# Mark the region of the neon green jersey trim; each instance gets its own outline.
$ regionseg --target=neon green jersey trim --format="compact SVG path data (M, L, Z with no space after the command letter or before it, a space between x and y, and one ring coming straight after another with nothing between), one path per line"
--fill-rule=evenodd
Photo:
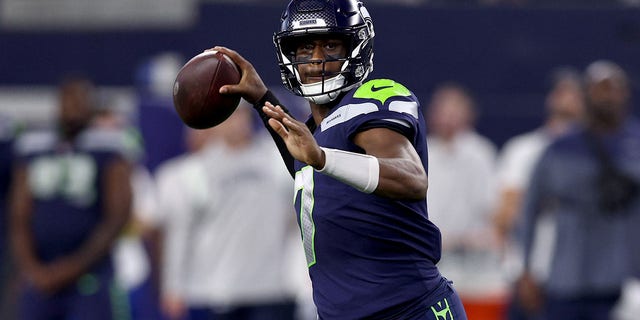
M411 95L411 92L403 85L389 79L376 79L367 82L360 86L352 96L356 98L373 99L380 101L383 105L386 100L392 97L399 96L407 97Z

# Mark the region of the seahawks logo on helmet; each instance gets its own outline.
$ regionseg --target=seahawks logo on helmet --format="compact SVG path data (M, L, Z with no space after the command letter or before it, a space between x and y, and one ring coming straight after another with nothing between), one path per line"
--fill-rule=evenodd
M371 17L360 0L292 0L282 15L280 31L275 34L274 38L282 80L285 87L297 95L319 104L327 103L336 99L341 93L345 92L362 83L373 69L373 45L374 31ZM294 62L295 50L294 46L295 40L301 37L314 36L319 35L335 35L346 39L347 51L347 57L338 60L344 61L339 74L317 83L305 85L301 83L300 76L296 66L300 62Z

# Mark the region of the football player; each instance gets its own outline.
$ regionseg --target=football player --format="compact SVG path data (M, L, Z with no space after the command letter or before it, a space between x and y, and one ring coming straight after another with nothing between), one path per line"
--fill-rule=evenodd
M19 303L19 319L37 320L56 319L113 319L125 316L128 310L124 293L117 290L110 251L113 244L129 217L131 201L130 166L125 137L117 132L86 128L92 115L93 84L83 78L73 78L60 85L58 130L29 132L22 135L16 143L17 160L13 177L11 200L12 222L12 242L18 267L25 281Z
M292 92L307 99L310 105L311 115L305 123L295 120L266 87L252 65L235 51L220 47L213 48L230 56L243 71L240 84L224 86L219 91L224 94L238 94L254 104L274 138L289 170L295 178L295 204L319 319L466 319L464 308L451 283L439 273L436 264L440 258L441 238L439 230L428 218L426 200L427 184L427 154L423 114L419 102L412 92L400 83L387 79L366 80L373 68L373 41L375 33L370 15L360 0L294 0L288 5L281 18L281 27L274 37L283 83Z

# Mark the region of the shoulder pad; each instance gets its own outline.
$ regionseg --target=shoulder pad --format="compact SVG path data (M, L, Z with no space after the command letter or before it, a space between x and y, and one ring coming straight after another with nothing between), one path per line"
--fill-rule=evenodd
M127 133L125 130L91 128L84 131L77 139L79 148L89 151L98 151L119 153L127 158L136 159L140 156L140 151L136 144Z
M379 100L383 105L390 98L399 96L402 97L407 97L413 95L406 87L401 84L389 79L374 79L364 83L357 89L353 95L354 98L369 99Z
M17 138L15 146L15 151L17 155L23 156L35 153L44 152L52 150L56 143L57 138L54 132L42 130L26 132L22 134Z

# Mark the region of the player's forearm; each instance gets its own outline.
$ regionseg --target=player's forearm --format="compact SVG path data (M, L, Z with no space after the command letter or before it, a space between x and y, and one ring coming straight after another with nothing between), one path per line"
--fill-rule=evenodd
M124 227L125 223L110 221L102 224L96 228L89 238L71 257L71 258L78 267L76 274L79 276L91 267L95 263L106 256L110 251L113 245Z
M108 254L111 248L127 223L128 223L131 215L132 198L131 181L130 183L131 170L130 165L122 159L118 159L111 163L106 169L105 173L103 199L104 197L104 215L103 219L96 227L84 243L69 257L79 269L75 272L81 273L87 270L93 264Z
M320 172L343 182L365 193L371 193L391 199L404 200L422 200L426 199L427 178L422 166L409 159L399 158L379 158L372 155L363 154L328 148L321 148L323 157L316 156L317 160L305 162Z
M20 270L27 273L36 268L41 264L35 253L34 245L28 225L21 223L17 223L13 222L11 228L11 246L15 260Z
M58 258L45 266L48 277L47 287L46 290L54 292L71 284L91 269L94 264L107 255L110 250L112 245L119 234L122 227L118 228L105 224L96 228L88 241L78 250L70 255Z
M32 237L31 228L31 198L27 186L26 170L23 166L19 166L14 172L14 178L11 190L10 203L10 241L13 254L20 270L27 272L32 269L38 266L40 262L35 254L35 245Z
M417 166L414 161L406 159L378 159L380 167L379 181L378 186L374 193L381 196L393 199L414 200L424 200L426 197L428 182L427 176L421 166Z
M268 123L268 121L270 118L262 109L266 102L270 102L274 105L280 105L283 110L287 113L289 113L285 107L281 105L277 98L271 91L267 91L254 105L254 109L258 112L262 120L264 125L273 139L284 162L287 169L292 177L295 175L294 164L294 159L287 147L285 143L282 139L271 127Z
M377 179L378 185L374 194L396 200L408 200L418 201L426 199L426 195L428 183L426 172L421 159L412 143L402 134L394 130L386 128L372 128L364 131L360 132L353 138L353 142L365 151L367 155L375 157L378 160L379 172Z

